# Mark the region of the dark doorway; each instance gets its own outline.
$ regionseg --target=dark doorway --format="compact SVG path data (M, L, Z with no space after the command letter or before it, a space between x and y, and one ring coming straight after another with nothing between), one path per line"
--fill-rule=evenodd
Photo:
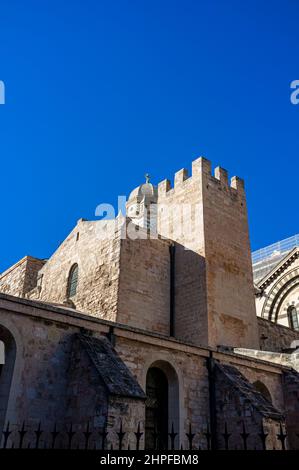
M146 409L145 436L145 449L167 449L168 437L168 381L164 372L160 369L156 367L151 367L148 371L146 381L146 396L147 394Z

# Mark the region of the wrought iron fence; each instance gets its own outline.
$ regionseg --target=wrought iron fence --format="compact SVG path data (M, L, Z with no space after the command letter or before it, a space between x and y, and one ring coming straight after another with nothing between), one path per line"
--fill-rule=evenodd
M125 431L121 421L118 429L107 432L91 430L89 422L83 429L77 430L73 423L60 428L56 423L51 430L43 429L41 422L34 428L23 422L21 426L12 425L8 422L2 432L2 437L0 445L0 449L64 449L105 450L142 450L144 434L139 423L135 431ZM265 450L270 448L276 450L287 450L287 441L289 436L281 423L276 437L279 445L270 447L268 442L269 434L265 430L262 422L258 433L247 432L245 423L243 422L241 432L231 431L225 421L223 431L213 435L208 422L203 430L195 431L189 423L188 430L180 439L185 445L177 443L178 434L172 425L167 437L168 445L163 447L159 432L153 430L152 435L154 446L153 450L212 450L216 448L227 450L241 449L246 450ZM296 449L299 449L299 433L295 433ZM129 444L125 444L125 436L130 436ZM260 444L249 447L252 440ZM201 444L195 443L196 438L201 437ZM236 437L240 440L240 445L235 445Z

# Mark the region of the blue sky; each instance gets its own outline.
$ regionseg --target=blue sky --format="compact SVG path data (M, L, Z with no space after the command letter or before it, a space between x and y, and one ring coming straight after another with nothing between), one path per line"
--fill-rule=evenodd
M0 272L27 254L38 257L48 257L81 217L93 219L96 205L103 202L116 203L118 194L127 194L142 181L145 172L149 172L155 184L165 178L172 179L175 171L183 167L190 168L191 161L201 155L226 168L231 175L238 175L246 180L252 249L256 249L299 232L298 213L298 139L299 107L290 103L290 81L299 79L298 60L298 23L299 5L297 0L245 1L201 0L50 0L2 0L0 19L0 79L6 84L6 104L0 106L1 196Z

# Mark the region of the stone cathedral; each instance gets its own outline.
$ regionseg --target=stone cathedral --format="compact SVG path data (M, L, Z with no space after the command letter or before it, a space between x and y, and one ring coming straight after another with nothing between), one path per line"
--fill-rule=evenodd
M42 422L45 436L57 424L61 429L70 425L83 432L87 422L91 432L108 433L112 442L121 424L126 432L124 446L134 448L134 434L138 426L142 433L141 448L154 449L158 438L160 448L167 448L171 429L175 430L175 448L188 446L186 434L191 428L195 434L193 443L196 448L206 448L205 430L211 432L213 448L224 448L222 434L227 426L233 448L242 449L240 435L245 428L249 434L250 448L262 449L258 435L262 428L267 435L266 449L280 448L279 433L285 432L287 449L299 448L299 333L298 329L299 295L299 249L295 243L290 247L257 253L251 256L244 182L239 177L228 178L227 171L219 167L212 173L210 161L201 157L192 162L192 175L183 169L175 173L173 185L167 179L155 186L148 179L132 191L127 202L126 215L119 214L115 219L90 221L81 219L48 260L26 256L0 275L0 344L4 347L5 359L0 367L0 436L9 423L12 428L24 422L29 429ZM8 437L13 446L14 432Z

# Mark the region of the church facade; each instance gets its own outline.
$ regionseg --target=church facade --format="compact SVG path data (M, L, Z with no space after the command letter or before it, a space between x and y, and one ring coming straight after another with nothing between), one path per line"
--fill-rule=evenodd
M295 331L299 331L299 236L296 235L285 240L276 243L258 251L253 254L253 269L256 293L256 301L257 315L274 323L288 327Z
M167 448L172 441L176 448L187 447L193 429L192 446L206 448L209 434L212 448L224 448L223 432L229 433L232 448L244 448L244 428L248 431L250 448L281 448L281 434L288 436L283 442L289 448L298 448L299 416L299 355L296 351L299 334L295 313L298 297L297 282L299 271L296 246L261 278L253 280L244 181L237 177L228 180L227 170L217 167L213 175L210 162L202 157L193 162L191 177L184 168L175 174L173 188L167 179L156 187L147 180L129 195L126 216L119 214L115 219L90 221L80 219L69 235L47 261L27 256L0 275L0 340L6 349L0 377L0 432L25 421L29 431L42 422L45 430L43 438L57 425L62 429L74 428L82 432L88 427L91 432L108 437L106 445L116 445L120 427L125 430L123 446L133 448L137 429L141 431L140 448ZM7 440L13 445L16 433L12 432ZM264 442L260 439L261 429L267 436ZM66 446L62 436L56 446Z

